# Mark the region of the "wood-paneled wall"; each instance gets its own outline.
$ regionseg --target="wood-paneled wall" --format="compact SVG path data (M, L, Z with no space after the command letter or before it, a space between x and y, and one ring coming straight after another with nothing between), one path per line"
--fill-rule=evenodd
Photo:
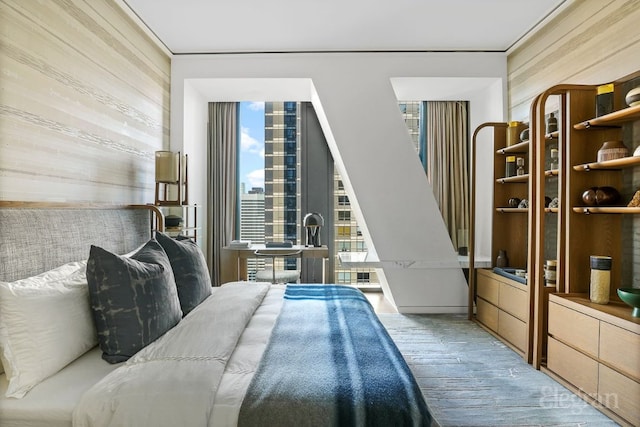
M598 84L612 82L640 71L640 0L571 0L570 4L553 19L522 44L511 51L507 57L509 114L509 120L528 120L531 101L538 94L559 83ZM640 216L626 216L623 223L623 259L618 261L622 263L624 282L619 285L640 287ZM640 189L640 172L637 168L625 174L624 198L629 201L636 189ZM629 134L625 138L632 152L640 143L640 129L637 124L628 130ZM625 92L629 87L619 88Z
M145 203L154 201L154 152L169 145L170 57L150 39L113 0L0 0L0 200L136 203Z
M558 83L599 84L610 82L640 70L640 0L571 0L569 6L522 44L511 51L507 57L509 113L510 120L528 119L531 101L537 94Z

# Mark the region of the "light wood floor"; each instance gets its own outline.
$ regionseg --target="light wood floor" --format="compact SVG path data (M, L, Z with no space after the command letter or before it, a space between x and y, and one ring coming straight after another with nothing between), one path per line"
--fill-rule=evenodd
M396 309L384 296L383 292L379 291L367 291L363 293L367 298L373 307L376 313L399 313Z

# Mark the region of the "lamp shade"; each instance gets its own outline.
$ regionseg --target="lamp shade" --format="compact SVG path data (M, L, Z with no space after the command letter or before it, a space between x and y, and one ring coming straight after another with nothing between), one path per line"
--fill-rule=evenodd
M303 219L303 226L306 227L324 226L324 220L320 213L307 213Z
M155 172L156 182L163 183L178 183L180 180L180 152L162 151L155 151Z

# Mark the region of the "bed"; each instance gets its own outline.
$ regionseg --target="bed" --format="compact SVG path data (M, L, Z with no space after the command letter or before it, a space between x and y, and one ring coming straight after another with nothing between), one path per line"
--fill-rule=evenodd
M161 231L161 215L150 206L114 206L0 202L0 358L4 367L0 376L0 426L215 426L434 425L414 376L361 292L349 287L330 285L272 285L264 283L235 282L211 289L203 256L195 243L168 238Z

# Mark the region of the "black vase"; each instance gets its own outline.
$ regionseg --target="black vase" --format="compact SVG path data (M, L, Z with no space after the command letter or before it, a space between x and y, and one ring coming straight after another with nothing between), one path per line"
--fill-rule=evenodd
M499 250L498 255L496 259L496 267L498 267L503 268L508 266L509 264L509 260L506 253L506 250Z

